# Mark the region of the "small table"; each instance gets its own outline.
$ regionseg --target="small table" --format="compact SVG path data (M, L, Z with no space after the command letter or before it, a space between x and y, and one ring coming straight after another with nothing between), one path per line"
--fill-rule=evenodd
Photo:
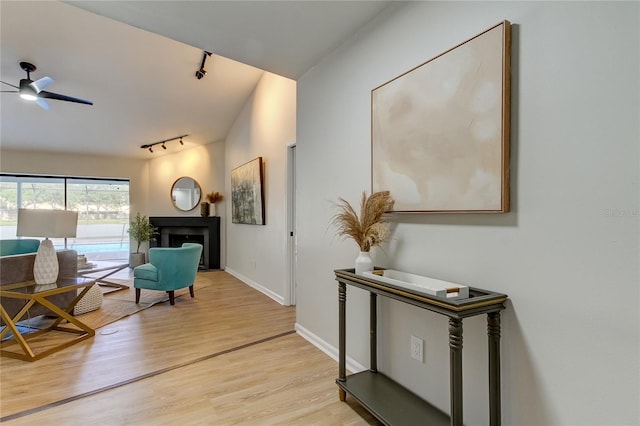
M5 298L21 299L27 301L23 308L12 318L0 303L0 316L6 325L0 333L0 339L4 338L8 333L12 332L12 337L0 342L0 355L27 361L34 361L49 355L95 335L95 331L72 315L73 309L77 303L89 290L95 283L93 279L79 278L59 278L57 283L49 285L36 285L34 281L23 282L0 286L0 299ZM53 323L46 328L30 333L22 334L18 328L18 322L34 304L39 304L49 309L55 316ZM35 353L28 341L33 338L50 332L57 331L76 335L73 339L67 340L57 345L39 353ZM50 302L47 298L53 295L70 291L77 292L77 296L65 308L61 308ZM9 351L4 348L18 343L23 353ZM80 329L65 327L58 325L64 320L66 320Z
M97 284L101 286L113 287L122 290L130 288L127 285L106 280L104 279L130 266L128 263L120 264L116 263L109 265L105 264L102 266L99 264L95 267L83 269L78 269L78 276L88 278L94 279ZM105 272L107 273L103 274L96 278L90 277L88 276L97 273Z
M338 282L339 342L339 371L336 383L339 388L339 399L344 402L348 393L384 424L419 424L463 426L463 384L462 367L463 319L483 314L487 314L489 395L489 425L500 426L501 422L500 355L501 315L507 295L477 288L469 287L469 297L455 300L429 295L403 286L393 285L375 278L356 274L354 269L335 270L335 278ZM450 360L450 397L451 417L377 370L377 295L409 304L448 317ZM370 370L346 376L346 307L347 285L365 290L370 293Z

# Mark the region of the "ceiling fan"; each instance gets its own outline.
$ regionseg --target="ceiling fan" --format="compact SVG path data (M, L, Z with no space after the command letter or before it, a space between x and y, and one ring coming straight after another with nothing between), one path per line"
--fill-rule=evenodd
M34 81L30 79L30 73L36 71L36 66L27 62L20 62L20 66L27 74L27 78L20 80L19 87L3 81L0 82L19 90L1 91L3 93L19 93L21 98L27 100L34 101L41 107L46 110L51 109L45 99L49 99L93 105L93 102L65 95L50 92L42 90L54 81L49 77L44 77Z

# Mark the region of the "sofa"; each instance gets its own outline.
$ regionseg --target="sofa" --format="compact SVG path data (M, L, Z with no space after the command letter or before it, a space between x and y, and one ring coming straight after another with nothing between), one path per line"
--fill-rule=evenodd
M9 284L20 282L33 280L33 269L36 253L30 253L28 254L19 254L0 257L0 287ZM59 277L64 277L75 278L77 275L77 252L74 250L61 250L57 252L59 267ZM17 314L26 302L18 299L8 298L3 298L1 302L3 307L11 317ZM48 299L57 306L66 308L69 304L76 296L76 292L67 292L52 296ZM41 305L35 304L22 319L43 315L51 314L50 310Z
M33 253L36 253L39 247L40 241L37 239L6 239L4 240L0 240L0 257L4 256Z

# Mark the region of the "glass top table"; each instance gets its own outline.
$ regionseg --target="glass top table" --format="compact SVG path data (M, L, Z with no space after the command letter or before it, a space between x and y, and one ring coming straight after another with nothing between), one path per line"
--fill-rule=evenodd
M95 331L72 315L73 309L78 302L95 283L94 279L79 277L72 278L59 278L56 283L39 285L32 281L28 281L0 286L0 301L4 299L17 299L24 300L25 304L15 316L11 317L0 302L0 317L6 325L0 332L0 355L27 361L34 361L49 355L95 335ZM39 304L49 309L53 317L53 322L48 326L34 332L26 333L18 326L18 322L34 304ZM54 331L71 334L72 338L38 352L29 341L34 338ZM61 293L75 291L77 296L64 307L59 307L46 298ZM20 348L21 352L5 349L16 345ZM68 322L64 325L60 325L64 320Z

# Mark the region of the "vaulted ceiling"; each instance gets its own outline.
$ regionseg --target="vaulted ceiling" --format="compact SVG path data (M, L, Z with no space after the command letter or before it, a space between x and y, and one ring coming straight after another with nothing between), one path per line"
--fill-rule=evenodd
M16 93L1 93L0 98L0 148L149 158L150 154L139 146L188 133L184 148L176 144L167 144L167 152L223 140L236 117L265 70L295 80L383 10L390 2L368 1L80 1L65 2L49 1L27 2L2 0L0 4L0 80L17 86L25 75L18 62L29 61L38 67L30 78L51 77L54 81L46 90L93 101L93 106L49 100L50 110L44 110L36 104L22 100ZM194 76L203 58L203 49L214 53L206 62L207 75L199 80ZM10 86L2 84L1 90L15 90Z

